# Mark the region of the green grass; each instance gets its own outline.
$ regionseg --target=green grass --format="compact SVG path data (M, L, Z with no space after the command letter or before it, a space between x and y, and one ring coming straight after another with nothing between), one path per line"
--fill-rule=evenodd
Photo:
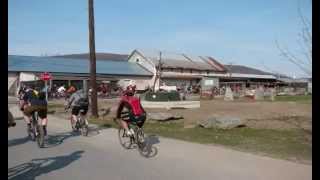
M276 96L275 99L277 101L288 101L295 102L310 103L312 102L312 95L298 95L296 96Z
M237 150L265 155L276 158L287 159L305 160L310 161L312 158L312 145L305 140L303 131L297 129L289 130L258 129L245 127L228 130L214 129L206 129L198 127L194 128L183 128L183 122L169 123L159 123L157 122L153 123L147 122L144 126L145 133L150 134L155 134L160 136L182 140L204 144L216 144L225 146ZM111 120L105 121L97 119L91 119L90 122L107 128L112 127L119 127Z
M48 109L60 108L64 108L64 104L60 104L48 103Z

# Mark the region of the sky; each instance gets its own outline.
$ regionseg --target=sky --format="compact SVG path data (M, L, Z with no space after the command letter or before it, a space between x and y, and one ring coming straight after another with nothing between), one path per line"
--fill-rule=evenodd
M234 64L248 66L271 72L281 73L301 78L306 76L298 67L282 57L276 44L277 40L281 46L286 47L294 52L298 52L300 48L298 41L302 26L298 11L300 6L302 14L311 19L311 0L222 0L195 0L191 1L181 0L94 0L96 52L129 54L135 49L146 49L189 54L193 55L210 56L225 64ZM88 0L9 0L8 13L8 53L12 55L29 55L33 56L80 53L89 53L88 34ZM297 53L297 57L301 57L301 53Z

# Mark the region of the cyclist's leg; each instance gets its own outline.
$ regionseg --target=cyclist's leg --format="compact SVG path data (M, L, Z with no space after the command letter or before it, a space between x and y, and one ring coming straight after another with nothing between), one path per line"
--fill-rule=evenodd
M47 125L48 121L47 116L47 107L43 106L45 107L39 107L38 112L38 114L40 118L40 122L43 127L44 130L44 134L46 137L47 133Z
M77 120L77 115L79 114L80 108L81 107L74 106L72 107L71 118L71 123L74 128L75 123Z
M120 118L120 123L121 127L125 129L126 130L128 130L128 123L125 121L121 119Z
M125 129L125 130L127 134L127 135L131 136L134 135L134 131L131 129L129 129L129 125L127 124L130 122L120 119L120 126Z
M25 103L24 100L19 100L19 107L22 112L24 111L24 107Z
M30 129L31 126L31 117L34 110L33 110L34 108L32 106L26 105L25 104L23 113L24 115L24 119Z
M86 115L88 110L88 106L83 106L79 108L83 110L83 112L80 112L80 116L85 119L85 122L87 126L88 124L88 120L87 122Z

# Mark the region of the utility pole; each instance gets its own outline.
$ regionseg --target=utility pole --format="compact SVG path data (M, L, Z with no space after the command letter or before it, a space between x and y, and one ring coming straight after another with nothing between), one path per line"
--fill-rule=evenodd
M94 22L94 13L93 0L88 0L89 12L89 39L90 59L90 84L92 89L91 96L91 113L93 117L98 117L98 108L97 101L96 74L96 62L95 49Z

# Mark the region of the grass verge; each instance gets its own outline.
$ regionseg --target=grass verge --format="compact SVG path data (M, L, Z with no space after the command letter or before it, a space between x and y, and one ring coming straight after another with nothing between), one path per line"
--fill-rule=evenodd
M64 108L64 104L48 103L48 109L62 108Z
M296 161L301 162L310 162L312 158L312 144L306 141L303 131L297 129L287 130L261 129L257 129L245 127L228 130L214 129L206 129L198 127L192 128L183 128L183 122L171 123L162 123L154 122L156 123L145 122L144 129L145 133L154 134L165 137L183 140L203 144L213 144L222 145L234 149L246 152L250 152L271 157ZM101 127L117 127L117 125L111 120L104 121L100 119L92 119L91 117L90 122L97 124Z
M308 103L312 103L312 95L297 95L295 96L276 96L275 99L277 101L288 101L295 102Z

